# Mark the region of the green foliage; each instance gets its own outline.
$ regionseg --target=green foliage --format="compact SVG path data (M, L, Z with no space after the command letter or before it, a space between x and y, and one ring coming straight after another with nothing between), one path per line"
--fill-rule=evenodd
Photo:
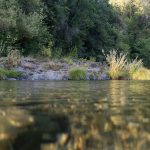
M52 56L52 47L53 45L51 41L50 41L47 47L45 46L43 47L40 53L42 56L51 58Z
M84 80L86 77L86 70L83 68L74 68L69 71L69 76L71 80Z
M5 69L1 68L0 69L0 80L6 78L7 74L7 71Z
M10 78L18 78L22 76L22 74L21 73L14 70L9 70L2 68L0 68L0 81L1 79Z
M108 3L107 1L103 0L99 1L93 0L79 0L81 1L76 0L68 1L64 0L60 1L56 0L44 0L45 4L48 8L45 12L46 16L45 21L48 27L50 33L52 33L54 38L54 46L57 48L61 48L62 50L62 54L65 55L72 55L72 57L83 57L85 58L90 56L92 57L96 57L101 54L101 50L102 48L106 48L106 49L111 47L114 46L115 42L115 35L114 31L111 31L111 27L113 27L116 21L115 17L116 19L115 13L113 9ZM71 54L74 53L73 55Z
M62 53L62 49L60 48L56 48L55 51L54 50L52 54L53 58L61 59L59 58L61 58L63 54Z
M6 75L8 78L20 78L22 75L23 74L14 70L7 70Z
M89 60L92 58L97 61L104 61L105 59L102 53L102 48L109 54L110 49L117 48L120 52L124 52L129 54L130 59L134 59L137 57L143 60L144 66L150 67L150 37L149 39L150 31L150 4L145 0L144 2L139 0L131 0L125 4L121 3L121 7L115 7L110 4L108 0L44 0L0 0L0 56L7 56L10 50L14 49L18 49L22 55L28 55L30 54L35 55L41 55L45 57L53 57L58 59L62 57L81 58Z
M94 57L90 57L89 60L91 62L95 62L96 60L96 58Z
M71 58L78 58L78 51L76 47L70 51L67 56Z
M64 57L63 60L64 62L70 65L73 65L73 61L72 58L68 57Z
M1 0L0 11L0 33L1 31L0 38L0 42L2 46L3 44L3 50L2 55L6 55L9 51L9 47L13 48L17 48L21 50L23 49L24 54L27 54L32 52L36 50L36 52L40 50L42 46L47 44L50 34L48 34L47 28L44 24L42 20L44 19L43 8L42 2L38 0L37 2L31 3L24 3L24 5L22 5L20 0L10 0L4 1L6 0ZM26 12L24 7L29 8L29 4L32 9L33 10L26 13ZM38 9L33 9L35 6Z

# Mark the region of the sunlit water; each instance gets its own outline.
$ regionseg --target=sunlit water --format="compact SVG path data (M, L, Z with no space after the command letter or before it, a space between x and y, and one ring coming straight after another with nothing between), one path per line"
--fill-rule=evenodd
M149 150L150 146L150 82L146 81L105 81L73 82L69 81L59 82L46 82L41 81L37 82L17 81L0 81L0 150Z

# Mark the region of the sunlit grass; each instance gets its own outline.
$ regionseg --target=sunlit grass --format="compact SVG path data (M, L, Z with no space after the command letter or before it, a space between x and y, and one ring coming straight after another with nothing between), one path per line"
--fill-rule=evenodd
M72 58L68 57L64 57L63 60L63 61L69 65L73 65L73 61Z
M109 66L108 73L108 74L111 78L112 79L117 79L123 76L124 76L125 72L126 65L127 63L126 54L123 53L117 54L117 51L113 50L111 51L110 52L110 53L106 55L106 60Z
M126 65L126 69L128 73L128 78L131 79L132 79L133 75L137 72L142 68L143 68L143 63L141 59L139 61L137 58L132 61L127 63Z
M71 80L84 80L86 77L86 70L83 68L74 68L69 71L69 76Z
M143 67L144 68L141 68L139 69L130 76L132 80L150 80L150 70Z
M106 59L107 62L109 66L108 71L108 75L109 75L111 79L123 79L140 80L150 80L150 70L147 69L143 67L143 63L141 59L138 60L137 58L131 61L128 61L127 54L121 53L119 53L118 55L116 50L111 50L109 54L105 55Z

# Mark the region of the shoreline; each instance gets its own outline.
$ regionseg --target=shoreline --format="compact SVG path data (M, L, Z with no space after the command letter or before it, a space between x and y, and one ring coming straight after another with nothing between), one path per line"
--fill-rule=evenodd
M10 77L3 78L2 80L16 80L35 81L62 81L60 80L65 81L72 80L70 76L70 71L73 69L84 69L86 74L84 79L82 80L108 80L109 78L107 74L107 65L101 62L87 61L89 60L79 59L63 58L59 60L55 59L41 59L29 57L23 57L20 59L20 63L17 66L13 67L9 67L9 68L17 72L21 73L21 76L16 78ZM4 65L6 64L2 64L1 63L0 68L7 69L8 67Z

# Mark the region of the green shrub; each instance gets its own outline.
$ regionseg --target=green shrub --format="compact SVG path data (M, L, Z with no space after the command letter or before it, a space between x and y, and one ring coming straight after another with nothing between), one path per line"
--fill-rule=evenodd
M18 78L22 76L22 73L18 72L14 70L7 70L7 74L6 74L8 78Z
M53 51L52 56L53 58L60 59L62 55L62 49L61 48L57 48Z
M49 48L43 47L42 51L41 49L41 54L43 57L47 57L50 58L51 56L51 49Z
M64 57L63 60L64 62L70 65L73 65L73 60L69 57Z
M94 57L90 57L89 62L96 62L96 58Z
M69 76L71 80L85 80L86 78L86 70L83 68L74 68L69 71Z
M69 52L68 57L74 58L78 58L78 49L75 47Z
M53 43L50 41L47 47L44 46L41 50L41 55L45 57L51 58L52 56L52 49Z
M0 80L1 80L7 77L7 71L5 69L1 68L0 69Z
M10 70L2 68L0 68L0 80L7 78L18 78L22 76L22 73L18 72L14 70Z

